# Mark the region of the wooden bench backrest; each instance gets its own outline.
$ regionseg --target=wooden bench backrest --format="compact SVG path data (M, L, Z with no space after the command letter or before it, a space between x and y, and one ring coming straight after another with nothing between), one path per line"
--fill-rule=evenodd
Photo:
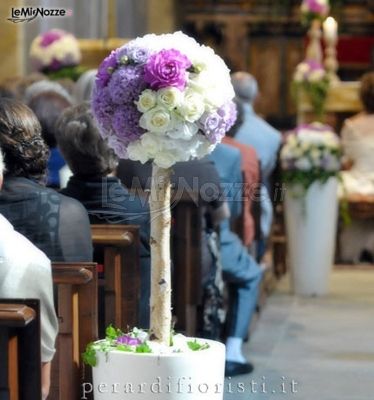
M52 268L53 281L57 288L57 313L59 320L59 332L56 345L56 354L52 366L52 379L49 400L80 400L80 389L81 381L90 381L89 371L84 369L81 355L88 343L98 338L98 320L97 303L98 284L96 267L95 263L74 262L70 263L66 262L62 263L53 262Z
M40 345L41 341L40 334L40 315L39 300L29 299L0 299L0 399L19 400L41 399L41 362Z
M105 298L105 326L111 324L124 329L129 326L132 327L137 326L139 319L139 310L140 288L141 277L140 270L140 249L139 226L133 225L101 224L97 225L91 225L92 239L94 247L101 246L104 250L104 258L105 278L104 282Z

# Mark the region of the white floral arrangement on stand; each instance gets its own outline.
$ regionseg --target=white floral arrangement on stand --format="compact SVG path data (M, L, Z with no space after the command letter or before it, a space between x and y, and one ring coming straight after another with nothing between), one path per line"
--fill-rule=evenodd
M82 72L78 67L81 60L81 53L78 41L77 40L74 35L60 29L53 29L37 36L32 42L29 53L31 62L33 69L46 74L53 78L58 78L69 77L76 80Z
M287 134L285 142L281 150L280 156L283 173L283 180L288 184L301 186L303 194L306 192L310 185L316 181L323 183L327 181L330 177L338 176L341 168L341 163L342 151L340 141L338 137L329 126L315 122L310 124L300 125L293 131Z

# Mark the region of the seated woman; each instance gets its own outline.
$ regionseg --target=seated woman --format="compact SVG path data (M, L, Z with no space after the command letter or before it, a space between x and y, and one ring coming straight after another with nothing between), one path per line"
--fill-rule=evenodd
M58 330L58 324L53 301L53 290L51 272L51 267L49 259L28 240L23 236L14 230L12 225L0 214L0 257L1 261L0 276L0 298L35 298L40 300L41 314L41 350L42 372L42 386L43 400L47 397L50 385L50 373L51 361L55 352L55 342ZM4 165L1 150L0 153L0 191L2 185Z
M66 109L57 122L57 136L58 145L65 159L73 173L66 188L61 191L66 195L70 196L80 201L87 209L91 223L98 224L131 224L140 225L141 251L141 284L142 296L140 308L141 324L146 327L148 323L150 284L150 251L149 244L150 220L149 209L146 201L135 195L131 195L122 185L119 179L111 175L118 164L117 157L101 137L94 120L88 102Z
M345 155L348 159L348 163L352 165L350 169L343 172L343 187L349 197L374 197L374 160L373 156L374 152L374 72L363 75L361 82L360 96L365 111L345 121L342 132L342 142ZM374 262L374 219L369 220L356 220L352 221L351 225L344 229L341 235L341 256L344 262L370 261Z
M56 143L55 132L55 125L58 118L61 114L63 110L72 105L72 99L62 86L55 82L45 81L40 81L32 85L26 90L25 97L26 104L31 108L37 117L41 125L43 138L50 150L50 156L48 162L48 167L47 186L55 188L60 188L60 171L65 165L65 161L62 157Z
M83 206L75 200L60 194L44 186L49 151L41 135L41 126L33 112L25 105L18 101L10 99L0 99L0 147L2 148L7 168L5 174L3 189L0 193L0 213L11 222L15 229L26 237L53 261L92 261L92 245L90 227L87 213Z

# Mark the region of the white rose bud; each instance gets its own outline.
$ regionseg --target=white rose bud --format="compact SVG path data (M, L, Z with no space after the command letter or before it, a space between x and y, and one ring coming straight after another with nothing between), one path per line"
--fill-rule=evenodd
M174 87L168 87L158 90L157 95L157 101L159 105L163 106L169 110L171 110L179 106L181 103L183 96L182 92L178 89Z
M181 104L178 108L178 110L185 120L189 122L195 122L201 117L205 110L205 107L203 99L201 95L193 91L187 91Z
M144 164L144 163L148 161L148 157L141 145L140 141L138 139L137 141L130 143L127 148L127 151L129 159L135 161L139 161Z
M169 112L165 108L161 107L156 107L148 111L142 115L139 121L140 127L149 131L159 133L163 133L173 128L173 120Z
M134 103L137 105L137 109L142 113L144 113L156 106L156 93L153 91L149 89L145 89L140 95L138 101Z

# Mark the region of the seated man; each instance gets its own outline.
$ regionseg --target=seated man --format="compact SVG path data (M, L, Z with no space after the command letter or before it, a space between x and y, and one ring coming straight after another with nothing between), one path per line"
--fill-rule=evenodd
M27 106L16 100L0 98L0 144L2 148L7 168L4 174L4 182L0 197L0 213L9 220L16 230L25 236L36 246L45 253L50 260L67 262L92 261L92 245L90 228L87 213L83 206L75 200L60 194L53 190L44 186L49 151L41 135L41 126L35 115Z
M11 224L0 214L0 298L35 298L40 300L41 320L41 349L42 371L42 386L43 400L47 397L50 385L50 375L51 361L55 352L55 341L58 330L58 324L55 312L53 300L53 290L50 261L45 255L23 236L14 230ZM2 185L4 165L1 151L0 154L0 190Z
M140 225L140 234L141 246L140 250L141 264L141 295L140 315L142 327L147 327L149 323L150 268L150 249L149 245L150 225L150 216L147 202L138 196L130 194L117 178L111 175L117 166L118 160L114 153L102 138L94 120L88 103L84 103L65 110L57 122L57 142L63 156L73 173L69 180L66 188L61 191L65 195L75 198L86 206L91 224L127 224Z
M220 229L221 259L224 279L228 285L229 289L228 330L228 336L226 342L226 376L232 376L249 373L253 370L253 366L245 358L242 352L242 343L247 336L251 320L256 308L260 282L262 277L262 270L249 253L238 236L230 230L230 220L227 219L221 223ZM215 163L226 193L232 219L238 217L241 212L241 201L242 193L241 156L239 150L224 144L218 144L216 148L209 156Z

